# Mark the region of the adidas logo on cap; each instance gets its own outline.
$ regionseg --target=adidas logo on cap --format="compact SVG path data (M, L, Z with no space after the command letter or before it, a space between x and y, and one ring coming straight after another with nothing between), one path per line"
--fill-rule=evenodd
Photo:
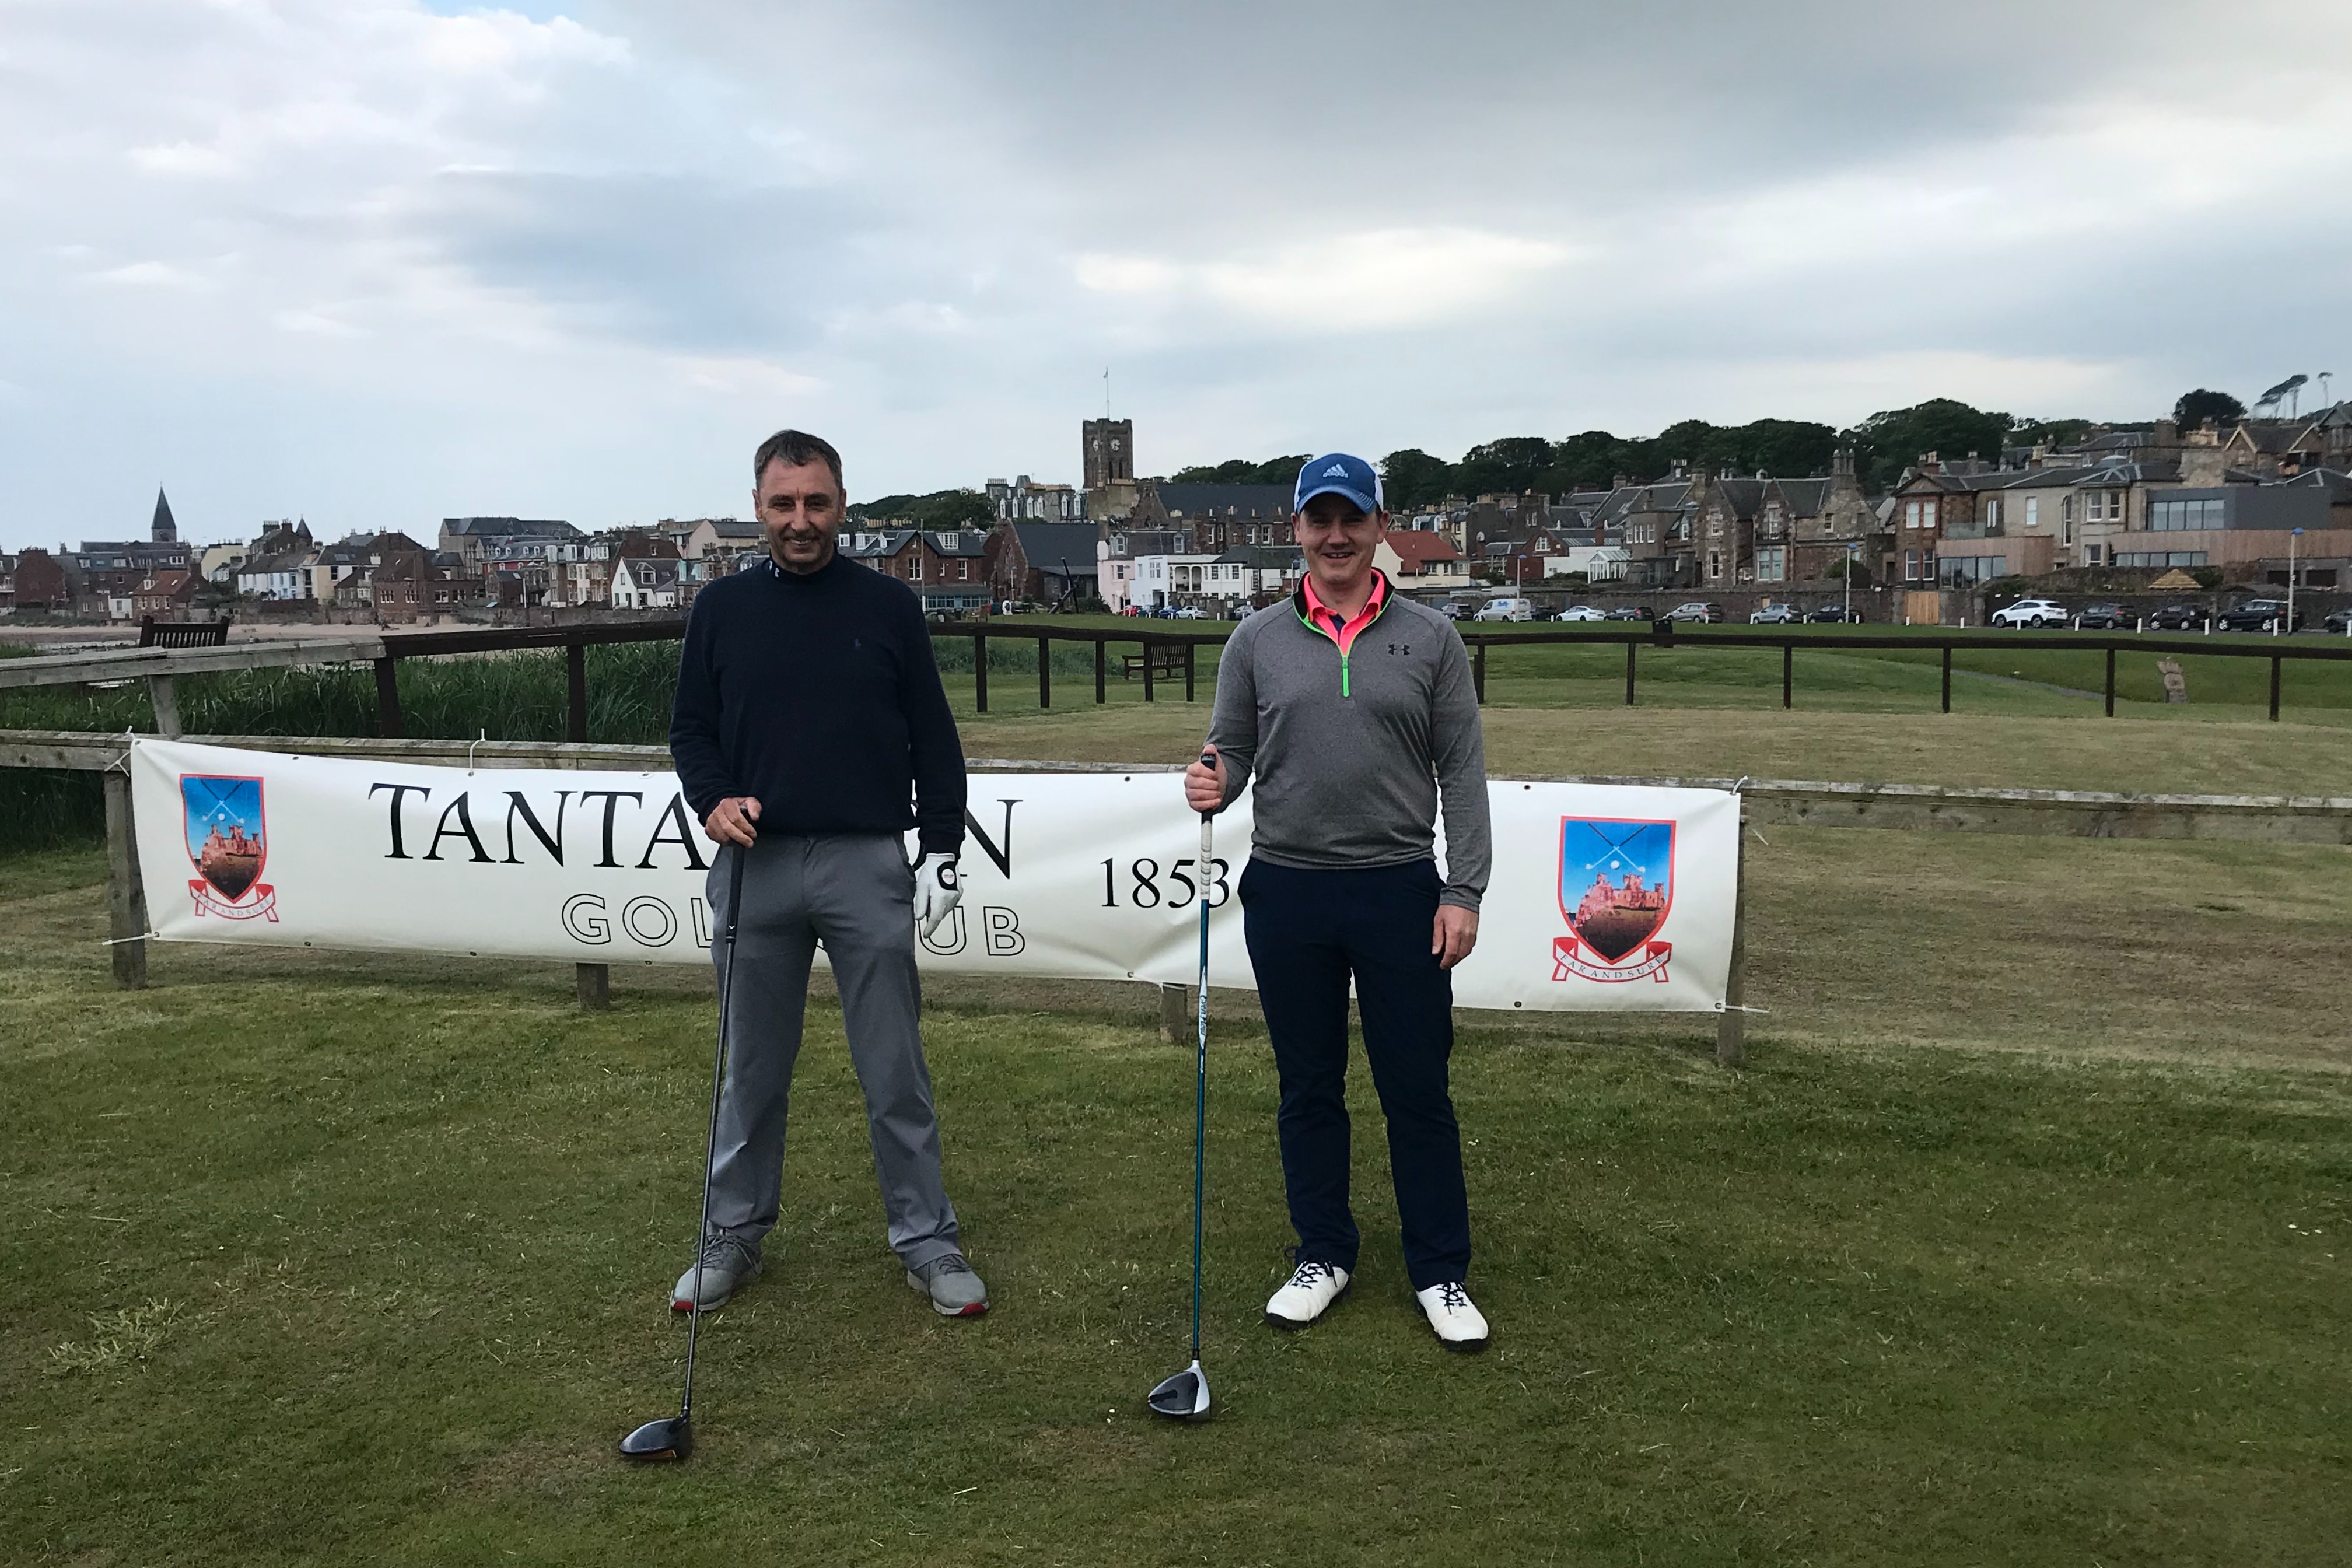
M1321 477L1344 479L1349 477L1348 471L1344 464L1335 462L1324 470Z

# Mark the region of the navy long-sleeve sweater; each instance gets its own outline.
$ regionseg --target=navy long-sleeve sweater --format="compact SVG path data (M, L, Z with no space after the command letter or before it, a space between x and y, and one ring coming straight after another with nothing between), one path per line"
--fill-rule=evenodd
M837 554L823 569L803 576L763 563L709 584L694 601L682 656L669 742L688 803L701 818L726 797L750 795L761 801L760 830L793 835L919 832L922 852L954 855L964 838L965 763L917 596L902 583Z

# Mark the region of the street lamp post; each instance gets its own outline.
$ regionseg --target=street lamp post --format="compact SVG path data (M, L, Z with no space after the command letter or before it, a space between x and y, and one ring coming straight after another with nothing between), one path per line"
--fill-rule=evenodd
M2297 571L2296 567L2297 552L2296 541L2305 533L2301 526L2290 530L2290 562L2285 633L2292 634L2294 628L2294 608Z
M1860 547L1859 542L1848 542L1848 557L1843 576L1844 580L1844 622L1850 625L1852 617L1852 578Z

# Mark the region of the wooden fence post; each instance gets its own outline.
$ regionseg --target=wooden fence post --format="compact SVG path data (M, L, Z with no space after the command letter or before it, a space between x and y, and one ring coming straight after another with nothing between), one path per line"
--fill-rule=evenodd
M1160 988L1160 1005L1159 1026L1162 1039L1178 1044L1191 1037L1191 1026L1194 1018L1194 1010L1189 1004L1187 988L1180 984L1162 984Z
M1629 637L1626 646L1625 685L1624 703L1628 706L1635 706L1637 642Z
M1941 712L1949 713L1951 710L1951 681L1953 647L1951 644L1946 643L1941 647Z
M1185 700L1189 703L1195 700L1196 659L1196 645L1189 640L1184 645L1184 673Z
M1738 841L1732 944L1726 989L1726 1009L1719 1015L1717 1045L1718 1065L1737 1068L1744 1064L1744 971L1748 852L1747 819L1744 795L1739 803Z
M1474 663L1474 690L1476 702L1482 705L1486 702L1487 643L1482 638L1475 644Z
M575 639L566 644L568 700L567 710L567 740L576 742L588 741L588 695L584 640Z
M971 640L974 652L976 711L985 713L988 708L987 656L985 634L975 633Z
M1095 701L1098 706L1107 702L1106 670L1108 637L1098 635L1093 644L1094 655Z
M147 677L147 684L155 720L157 735L166 739L177 739L184 733L183 725L173 676L166 674Z
M2268 717L2270 721L2276 721L2280 718L2282 659L2274 655L2271 659Z
M1794 643L1788 643L1783 646L1782 698L1784 710L1792 709L1793 681L1793 661Z
M2116 709L2116 651L2112 646L2105 650L2105 709L2106 717L2114 717Z
M108 858L108 906L112 972L117 986L125 989L143 989L146 984L147 971L143 937L148 922L139 869L131 808L131 781L127 773L110 769L102 775Z
M389 656L373 660L378 702L378 732L380 737L387 739L402 738L404 731L396 674L396 660Z
M1155 645L1150 640L1145 638L1141 643L1144 683L1144 700L1148 703L1155 701L1154 666Z
M583 1009L599 1011L608 1009L610 998L609 966L604 963L575 963L575 986L578 1004Z
M1039 703L1041 710L1049 709L1051 701L1051 661L1050 638L1042 637L1037 639L1038 680Z

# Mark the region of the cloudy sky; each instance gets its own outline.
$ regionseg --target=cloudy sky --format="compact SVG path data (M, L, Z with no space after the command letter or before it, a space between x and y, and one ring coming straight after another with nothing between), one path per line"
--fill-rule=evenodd
M1135 419L1141 468L1329 447L1458 452L1486 437L1784 416L1841 423L1939 394L2022 413L2144 418L2200 383L2252 395L2292 372L2352 371L2343 282L2352 258L2352 74L2342 68L2339 0L1897 5L1884 0L1082 4L583 2L493 10L407 0L0 0L0 546L140 532L160 482L194 538L246 536L260 518L301 514L329 535L480 511L612 522L746 511L750 448L781 424L817 429L844 447L853 497L1013 475L1076 480L1078 421L1104 405Z

